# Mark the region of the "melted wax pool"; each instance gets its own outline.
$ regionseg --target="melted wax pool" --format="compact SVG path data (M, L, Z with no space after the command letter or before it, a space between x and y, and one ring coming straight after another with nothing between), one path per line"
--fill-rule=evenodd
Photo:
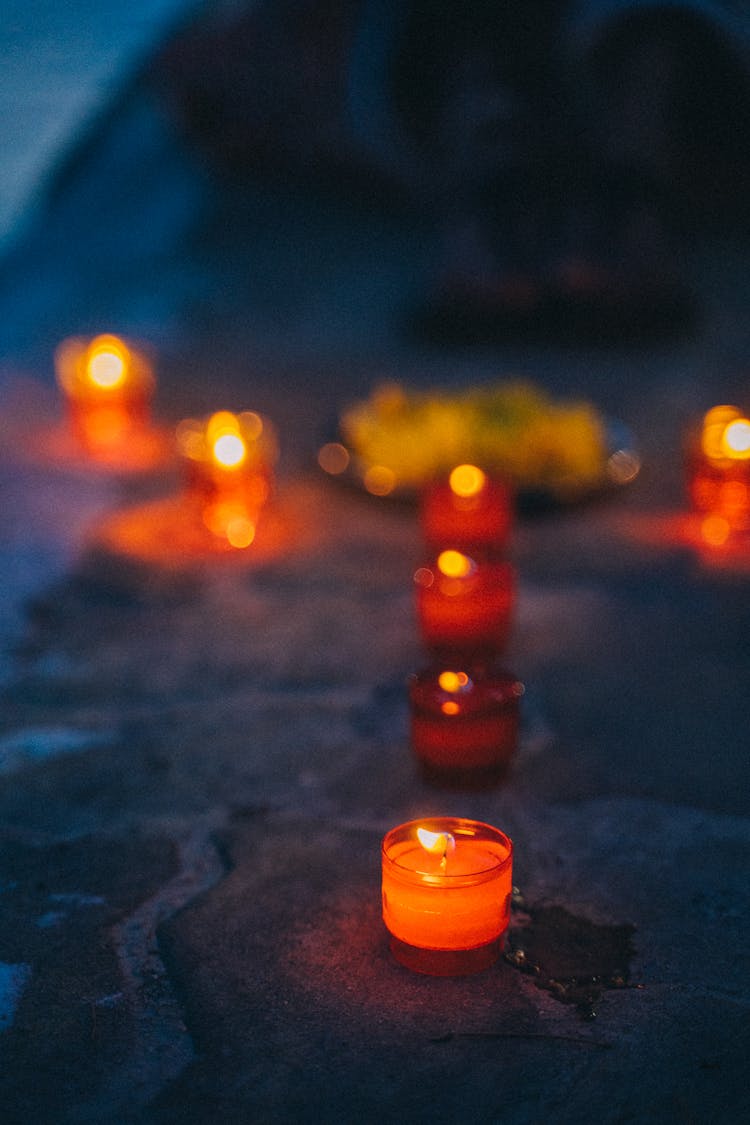
M512 966L534 977L538 987L547 990L562 1003L573 1005L585 1019L595 1019L597 1006L604 991L629 986L630 962L635 952L632 940L636 928L630 924L600 925L572 914L560 906L530 907L517 896L514 901L515 915L511 926L505 958Z

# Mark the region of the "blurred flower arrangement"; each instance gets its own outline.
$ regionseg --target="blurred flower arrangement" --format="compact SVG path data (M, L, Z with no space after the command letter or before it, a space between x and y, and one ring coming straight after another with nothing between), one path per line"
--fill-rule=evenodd
M381 467L389 472L394 489L415 490L461 461L470 461L506 477L519 489L545 491L562 500L600 487L609 480L608 461L611 453L605 421L594 407L586 401L556 402L529 381L517 380L455 392L414 392L394 382L378 385L367 399L354 403L343 412L340 421L341 437L352 455L354 472L364 480L372 468Z

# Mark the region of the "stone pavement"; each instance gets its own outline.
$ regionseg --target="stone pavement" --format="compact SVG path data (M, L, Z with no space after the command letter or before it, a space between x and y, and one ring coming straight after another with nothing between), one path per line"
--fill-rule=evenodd
M238 242L189 251L184 272L200 269L203 318L184 312L161 357L160 409L165 422L221 404L263 409L278 423L284 454L267 536L240 561L143 563L112 553L102 532L112 511L165 495L176 485L171 471L118 478L44 460L17 439L56 411L48 363L6 350L2 432L3 536L8 569L0 716L0 1080L3 1123L410 1122L738 1122L748 1115L748 891L747 703L750 675L746 560L705 555L681 536L680 434L697 412L719 400L747 402L747 272L744 252L714 244L688 261L706 314L694 336L667 346L605 351L500 346L448 355L407 340L399 331L414 276L411 229L338 211L327 227L302 197L288 213L295 239L282 252L304 263L289 293L270 238L262 253L247 228ZM518 617L507 662L527 685L520 750L506 785L486 792L443 792L420 781L406 737L405 677L423 662L413 619L411 575L422 553L412 509L347 491L319 474L313 460L317 437L336 407L387 374L413 383L466 383L521 370L559 393L585 394L634 428L644 453L644 472L620 496L519 521L511 551L521 573ZM513 947L540 958L537 978L507 960L472 978L443 979L414 976L391 960L379 912L379 845L388 827L429 812L476 816L506 830L516 847ZM567 1003L566 979L577 974L600 977L588 1004ZM125 324L146 275L136 272L119 295ZM51 304L44 332L66 331L61 301ZM246 210L266 216L274 205L260 190ZM73 304L92 281L69 276Z

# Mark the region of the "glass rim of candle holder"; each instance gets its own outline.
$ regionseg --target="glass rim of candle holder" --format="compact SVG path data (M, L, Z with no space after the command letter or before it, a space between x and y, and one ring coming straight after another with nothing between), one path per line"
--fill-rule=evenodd
M383 920L390 939L390 950L395 960L412 971L435 976L469 975L490 966L500 957L508 928L512 879L513 844L505 833L491 825L468 818L442 816L410 821L391 829L384 837L381 845ZM487 861L478 869L448 874L447 869L435 871L436 852L418 839L418 828L433 834L438 847L442 835L445 839L442 865L448 856L458 852L463 839L488 846ZM417 867L397 862L393 849L413 857L416 844L424 849L425 856L432 856L432 871L422 871ZM422 899L421 903L399 906L398 886ZM497 901L486 899L480 888L497 883ZM428 935L431 930L447 935L438 943ZM420 933L421 927L414 917L428 920L427 933ZM493 863L491 847L499 849ZM471 903L467 911L467 894Z
M428 816L403 823L389 830L382 839L381 850L383 862L391 873L409 883L420 877L426 877L437 886L446 889L477 885L494 879L506 866L512 866L513 852L512 840L501 830L484 822L470 818L446 816ZM436 834L448 834L455 839L468 839L497 844L506 851L504 856L474 872L456 873L425 871L398 863L389 851L395 845L413 840L419 827Z

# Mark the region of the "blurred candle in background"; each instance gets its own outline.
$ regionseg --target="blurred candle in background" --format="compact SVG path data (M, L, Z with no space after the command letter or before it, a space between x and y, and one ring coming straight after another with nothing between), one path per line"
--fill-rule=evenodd
M460 658L459 662L486 661L501 653L506 646L510 631L515 599L515 572L510 563L476 560L458 550L448 549L441 552L432 565L418 568L415 574L417 620L425 645L439 657L449 662L454 658Z
M473 676L463 669L448 669L438 664L409 678L410 726L412 746L426 779L441 784L477 787L497 781L503 777L517 746L518 738L520 702L525 686L507 671L494 670L482 676Z
M227 540L230 546L240 548L248 547L254 539L259 516L272 490L274 468L278 451L275 431L270 422L255 412L247 411L236 414L226 411L219 411L204 420L186 419L177 427L177 445L182 458L187 498L199 509L203 523L214 535Z
M151 404L155 385L152 363L142 348L132 345L113 335L100 335L93 338L74 337L65 340L56 348L55 363L57 381L63 393L72 434L80 447L94 459L104 461L126 455L133 440L141 438L149 429Z
M512 886L512 841L500 830L478 821L453 817L439 817L405 823L389 831L382 841L382 906L384 922L391 936L391 950L398 961L414 971L437 975L461 975L489 967L499 956L509 923Z
M710 409L705 416L699 435L689 443L687 455L687 489L693 507L703 515L702 531L704 538L709 544L719 546L733 534L750 530L750 421L737 406L721 405Z
M430 484L423 490L420 508L422 533L427 543L436 549L449 544L462 550L490 553L497 553L505 546L512 525L513 503L510 488L497 479L492 479L479 467L468 464L455 466L447 479Z

